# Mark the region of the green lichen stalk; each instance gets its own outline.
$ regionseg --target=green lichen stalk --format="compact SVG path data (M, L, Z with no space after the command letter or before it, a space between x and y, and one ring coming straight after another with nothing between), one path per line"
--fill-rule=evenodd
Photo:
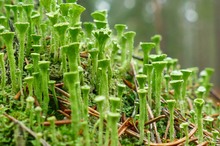
M4 53L0 53L0 60L1 74L1 87L2 93L4 96L5 92L6 78L6 72L4 58Z
M145 118L146 116L146 97L147 91L143 89L139 89L138 92L140 103L140 112L139 125L140 137L139 142L142 143L144 139L144 124L147 119Z
M3 32L5 33L1 33L1 35L3 39L5 42L6 47L8 56L9 63L10 69L10 76L12 84L12 92L15 93L16 93L17 89L15 88L17 88L16 67L14 54L13 45L14 34L16 33L12 32Z
M173 141L175 137L175 133L174 129L175 131L174 126L174 109L176 101L174 100L167 100L167 103L170 115L169 119L170 123L170 130L169 128L170 132L169 134L170 136L170 140Z
M88 146L90 145L90 137L89 132L88 121L89 123L88 118L88 105L89 107L88 103L89 101L89 97L90 87L87 85L85 85L81 87L81 90L83 95L83 99L84 105L83 107L84 111L83 109L84 113L83 111L84 116L84 120L86 123L84 129L85 145Z
M161 96L161 92L162 86L161 81L162 83L162 74L163 70L165 67L166 66L166 62L162 61L157 61L159 62L153 62L153 66L155 75L155 85L156 83L155 92L155 96L156 108L155 106L156 112L156 116L159 116L160 115L161 107L161 101L160 103Z
M196 118L197 116L196 121L197 119L196 124L198 127L198 137L199 143L203 142L203 121L202 110L204 103L205 103L203 99L199 98L198 98L194 100L194 104L196 109Z
M103 146L103 131L104 113L103 109L105 100L106 100L105 96L98 96L95 98L95 102L97 103L98 110L100 114L99 121L99 125L98 140L98 146Z
M70 96L71 110L71 118L72 116L71 120L72 128L73 140L77 140L78 136L79 124L79 117L78 102L77 95L76 82L74 79L76 76L77 72L68 72L64 73L64 81L65 81L69 91Z
M119 121L120 115L121 114L117 113L109 112L108 114L110 121L111 125L110 123L111 127L111 146L118 146L118 133L117 122Z
M40 72L42 81L42 85L43 97L43 107L42 105L44 115L47 115L49 103L49 99L48 84L48 71L50 62L48 61L39 61L38 65L39 67Z

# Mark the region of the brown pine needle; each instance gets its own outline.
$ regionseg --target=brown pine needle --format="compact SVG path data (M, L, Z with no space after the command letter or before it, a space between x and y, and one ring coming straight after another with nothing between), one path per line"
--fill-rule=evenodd
M131 118L129 118L119 127L118 132L118 136L120 137L126 130L129 126L129 122L131 121Z

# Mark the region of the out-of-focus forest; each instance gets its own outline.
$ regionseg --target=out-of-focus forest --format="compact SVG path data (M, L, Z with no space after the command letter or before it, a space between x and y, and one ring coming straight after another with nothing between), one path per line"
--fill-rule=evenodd
M115 24L122 23L127 25L129 30L137 31L135 42L137 47L140 41L150 41L150 37L156 34L161 34L163 38L161 46L163 52L168 54L171 58L178 58L182 68L197 66L201 70L207 67L213 67L215 71L212 81L216 87L220 87L220 14L220 0L80 0L77 2L86 7L86 11L83 14L83 21L92 21L90 13L98 9L108 9L108 18L111 29Z

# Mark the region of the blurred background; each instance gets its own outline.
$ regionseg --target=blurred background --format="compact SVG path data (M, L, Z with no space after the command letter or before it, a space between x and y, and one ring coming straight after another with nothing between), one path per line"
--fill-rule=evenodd
M220 37L220 0L78 0L78 3L87 8L86 9L82 16L82 21L92 21L90 13L98 9L99 10L108 9L108 18L110 26L113 30L115 24L122 23L128 25L128 30L136 31L135 46L138 46L140 41L150 41L150 37L156 34L161 34L163 38L161 45L162 51L172 58L178 58L181 68L185 68L197 66L201 71L206 67L211 67L215 69L215 72L212 78L212 81L216 87L220 87Z

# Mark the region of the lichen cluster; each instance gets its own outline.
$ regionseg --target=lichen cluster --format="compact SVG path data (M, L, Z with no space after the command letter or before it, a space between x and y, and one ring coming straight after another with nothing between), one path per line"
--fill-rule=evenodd
M98 10L92 13L93 22L81 22L81 15L86 9L74 0L58 1L44 0L37 1L31 0L17 0L13 1L7 0L0 0L0 45L1 49L0 58L1 77L0 98L0 145L84 145L114 146L123 145L190 145L205 144L216 145L220 142L219 138L220 116L220 104L214 104L210 100L210 92L213 85L209 82L215 69L207 68L198 74L198 67L181 69L177 59L172 58L161 52L160 43L163 38L159 35L152 36L149 42L140 42L138 46L134 47L135 32L127 30L127 26L123 24L117 24L111 29L108 23L106 10ZM138 58L136 52L142 55Z

